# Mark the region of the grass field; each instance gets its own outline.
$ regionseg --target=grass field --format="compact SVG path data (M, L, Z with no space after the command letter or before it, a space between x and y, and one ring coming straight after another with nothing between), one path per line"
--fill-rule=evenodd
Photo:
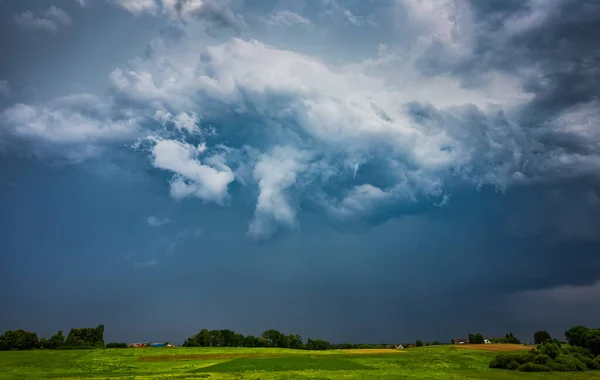
M214 349L206 348L82 350L78 351L39 351L0 352L0 379L251 379L255 380L282 379L384 379L388 380L415 379L600 379L600 372L570 373L521 373L487 368L490 359L499 351L506 351L510 348L502 345L485 345L488 350L474 350L467 347L445 346L412 348L401 351L389 350L335 350L318 352L277 349L223 348Z

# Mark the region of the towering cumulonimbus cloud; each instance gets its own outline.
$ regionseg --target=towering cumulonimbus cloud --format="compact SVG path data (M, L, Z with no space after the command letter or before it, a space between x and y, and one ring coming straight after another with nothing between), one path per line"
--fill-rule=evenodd
M190 197L226 205L233 182L256 188L256 209L247 234L258 239L270 238L281 228L296 229L298 212L306 205L337 224L382 220L414 209L448 205L455 190L488 186L503 190L539 182L597 176L600 165L598 40L592 37L600 17L600 5L584 1L475 2L443 0L385 2L387 19L377 12L360 13L333 1L313 10L314 18L291 10L273 9L267 27L311 26L302 33L333 20L345 20L353 27L373 32L394 22L389 32L408 37L397 45L379 45L377 56L345 62L275 45L245 35L201 44L194 36L196 23L216 25L240 31L253 27L251 14L244 19L226 2L207 0L118 1L127 10L183 19L185 23L170 25L168 31L152 42L144 56L120 66L110 73L111 100L100 110L62 105L12 105L0 115L11 137L64 144L79 141L118 140L124 136L141 138L136 146L147 153L154 167L172 173L170 192L175 199ZM75 121L86 126L76 132L68 128ZM110 104L122 104L118 113ZM384 209L387 217L377 217Z

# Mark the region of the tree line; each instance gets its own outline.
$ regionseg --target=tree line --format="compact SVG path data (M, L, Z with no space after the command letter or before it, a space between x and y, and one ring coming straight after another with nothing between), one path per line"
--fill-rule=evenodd
M514 336L512 332L508 332L503 338L489 338L490 343L516 344L521 344L520 340ZM468 333L468 340L470 344L484 344L486 339L481 333L472 334L474 333Z
M231 330L212 330L202 329L201 331L185 340L182 347L266 347L315 350L324 350L331 349L332 345L327 341L320 339L308 339L305 344L300 334L292 334L286 335L274 329L267 330L259 336L248 335L244 336Z
M61 329L48 339L44 338L39 339L36 333L23 330L24 329L5 331L0 337L0 351L13 350L51 349L74 349L97 348L104 348L104 326L100 325L95 328L72 328L66 338Z

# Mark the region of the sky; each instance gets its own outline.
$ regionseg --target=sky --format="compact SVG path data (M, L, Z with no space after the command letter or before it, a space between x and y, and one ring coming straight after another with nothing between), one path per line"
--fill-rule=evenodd
M510 331L526 342L536 330L545 329L558 336L575 324L598 326L600 311L600 42L600 3L593 0L263 0L0 0L0 245L0 330L24 328L47 338L56 331L105 324L105 341L182 341L205 327L258 335L269 328L333 342L409 342L417 339L445 341L476 332L499 337Z

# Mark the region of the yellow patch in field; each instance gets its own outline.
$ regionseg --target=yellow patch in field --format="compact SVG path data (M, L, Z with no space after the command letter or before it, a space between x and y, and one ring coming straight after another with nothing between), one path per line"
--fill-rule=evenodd
M453 346L453 348L462 349L480 350L487 351L520 351L529 350L535 346L530 346L515 344L458 344Z

